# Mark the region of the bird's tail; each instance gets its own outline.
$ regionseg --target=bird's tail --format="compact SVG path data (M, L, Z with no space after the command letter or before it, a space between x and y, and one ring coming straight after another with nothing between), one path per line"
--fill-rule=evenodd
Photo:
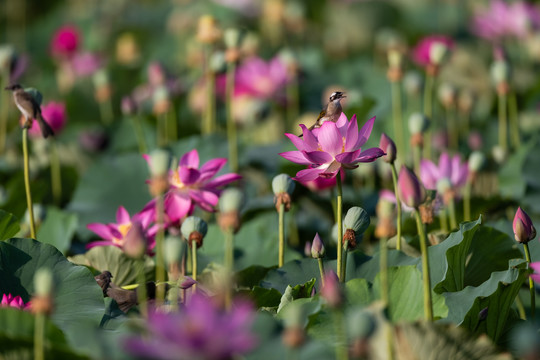
M53 130L43 117L41 113L39 113L38 112L36 121L37 120L41 130L43 137L46 138L49 136L53 136L54 135L54 131Z

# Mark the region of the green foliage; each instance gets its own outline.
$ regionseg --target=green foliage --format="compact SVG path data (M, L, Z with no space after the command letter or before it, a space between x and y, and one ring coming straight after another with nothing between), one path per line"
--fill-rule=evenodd
M47 243L54 246L64 254L70 247L72 238L77 230L78 224L78 220L77 215L63 211L55 207L48 207L46 211L46 218L40 226L36 237L43 243Z
M0 241L8 239L14 236L20 229L18 219L14 215L7 212L3 210L0 210Z

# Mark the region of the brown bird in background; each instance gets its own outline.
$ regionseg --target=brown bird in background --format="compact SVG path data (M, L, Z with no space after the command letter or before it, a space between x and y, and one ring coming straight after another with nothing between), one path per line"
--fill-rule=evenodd
M37 120L44 138L54 135L54 133L52 129L42 116L40 105L33 95L25 91L20 84L14 84L5 88L5 90L9 90L13 92L13 99L16 105L25 118L24 128L31 128L33 119Z

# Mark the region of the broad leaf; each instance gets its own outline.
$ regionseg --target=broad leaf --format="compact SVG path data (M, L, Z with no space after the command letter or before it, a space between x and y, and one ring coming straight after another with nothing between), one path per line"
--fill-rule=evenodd
M65 212L55 207L48 207L46 213L46 218L38 229L37 237L40 241L54 246L59 250L64 253L69 249L73 235L74 235L78 225L78 220L76 215Z
M14 236L20 229L18 219L14 215L3 210L0 210L0 241L8 239Z

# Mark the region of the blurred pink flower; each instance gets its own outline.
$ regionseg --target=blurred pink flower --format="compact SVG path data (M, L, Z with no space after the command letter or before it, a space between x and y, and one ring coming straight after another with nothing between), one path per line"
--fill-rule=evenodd
M75 26L69 25L65 25L57 30L53 36L50 45L51 52L53 56L58 57L62 57L69 58L73 56L77 51L79 47L80 43L80 35L78 30Z
M147 332L144 336L128 338L125 344L126 350L138 357L157 359L189 359L208 360L233 359L252 350L258 344L251 328L256 314L251 304L246 302L235 302L230 311L224 311L218 308L211 299L196 293L180 312L167 313L156 311L149 311L147 322Z
M394 192L387 189L381 189L379 193L379 199L383 199L395 205L397 204L397 202L396 197ZM404 211L411 212L415 209L411 207L410 207L402 201L401 206Z
M440 35L433 35L422 38L413 49L412 57L414 62L423 67L430 65L439 65L440 59L435 48L437 45L443 49L450 50L454 48L454 41L450 38L446 36Z
M117 211L116 216L116 223L103 224L101 223L92 223L87 225L87 228L100 236L103 240L90 243L85 247L88 249L98 246L115 246L122 249L124 245L127 234L132 227L134 223L139 223L141 226L148 240L148 248L147 252L150 253L156 243L154 237L157 232L157 225L150 226L152 219L153 221L152 214L145 212L136 213L132 218L123 206L120 206Z
M528 35L532 29L540 27L540 11L533 5L522 1L518 1L510 3L500 0L494 0L490 2L489 7L477 12L473 18L472 27L473 33L482 38L492 41L497 41L512 37L522 39Z
M169 222L173 223L182 219L193 212L195 206L198 206L204 210L210 212L214 212L222 190L224 186L230 183L241 179L241 175L234 173L229 173L213 178L227 162L227 158L218 158L210 160L199 168L199 156L197 150L193 149L182 156L177 169L169 172L169 189L165 195L164 200L165 212ZM152 201L146 205L144 211L155 214L155 200ZM148 162L149 156L144 154L144 157Z
M401 202L411 208L416 208L424 202L426 198L426 193L423 185L412 171L403 165L399 172L398 181L398 189Z
M272 98L283 99L280 92L286 85L289 80L287 69L287 65L277 56L267 62L260 58L256 57L251 57L245 60L239 67L236 73L235 82L235 96L246 94L259 98L270 99Z
M91 75L101 68L104 64L103 60L96 54L88 52L84 52L86 53L75 54L71 60L70 64L72 68L75 75L82 77Z
M533 279L534 283L535 282L538 284L540 284L540 262L532 262L529 264L530 268L534 270L534 273L529 276Z
M59 134L64 127L66 123L66 111L64 103L56 102L50 102L45 105L41 107L43 117L45 120L53 130L55 135ZM41 131L37 122L38 121L34 121L31 128L29 130L29 134L33 137L42 137Z
M454 189L460 188L466 184L469 172L468 166L468 162L462 162L460 156L456 154L451 159L448 153L445 152L440 155L438 166L429 160L425 159L422 160L420 166L420 175L423 183L427 189L433 190L437 190L437 185L440 180L448 180Z
M384 151L379 148L361 149L370 136L375 118L370 118L359 132L355 114L349 121L343 112L336 123L330 121L324 122L321 128L310 130L302 124L303 138L297 136L293 134L285 134L299 150L284 152L279 154L287 160L311 167L300 171L296 175L295 180L301 182L314 180L320 177L325 178L334 178L342 168L347 169L357 168L359 162L371 162L384 155Z
M2 299L0 303L0 307L11 307L19 309L25 309L30 307L32 303L28 302L26 305L20 295L14 296L10 294L3 294Z

